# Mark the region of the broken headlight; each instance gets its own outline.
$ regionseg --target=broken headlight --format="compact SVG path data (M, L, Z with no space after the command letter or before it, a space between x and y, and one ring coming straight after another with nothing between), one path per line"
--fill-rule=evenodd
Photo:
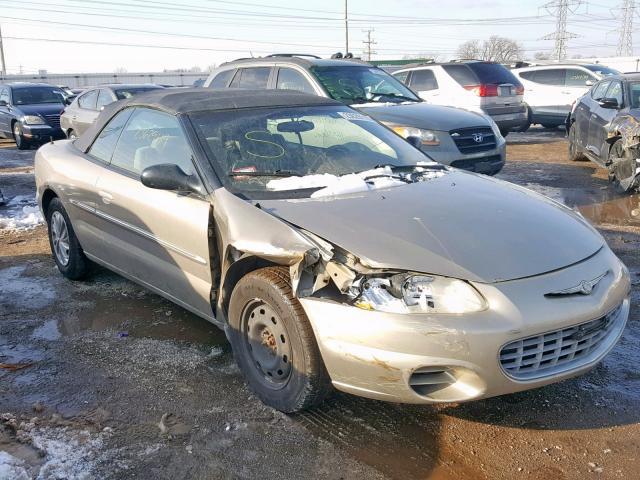
M465 281L451 278L432 275L406 274L398 274L387 277L370 277L358 279L353 285L350 294L356 295L354 305L363 309L397 313L460 314L478 312L487 309L486 301L475 288Z

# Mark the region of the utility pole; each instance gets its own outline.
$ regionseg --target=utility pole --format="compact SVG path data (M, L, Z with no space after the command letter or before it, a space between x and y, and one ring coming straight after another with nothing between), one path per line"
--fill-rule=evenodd
M349 53L349 47L348 16L348 0L345 0L344 5L344 10L345 32L345 55Z
M581 0L554 0L544 5L548 13L556 17L556 28L555 32L544 36L543 39L548 40L554 40L554 44L553 57L560 61L566 57L567 41L572 38L576 38L577 35L567 32L567 16L569 12L574 13L579 5L581 4Z
M635 10L635 0L624 0L622 7L621 5L622 12L620 28L620 34L616 52L618 56L633 56L633 21Z
M376 53L378 53L371 49L373 45L377 44L377 42L373 40L372 39L372 33L375 29L370 29L366 30L362 30L367 34L367 39L363 41L363 44L365 44L365 49L367 61L369 61L372 59L372 55Z
M1 69L0 71L3 77L6 76L6 68L4 52L4 46L2 36L1 25L0 28L0 55Z

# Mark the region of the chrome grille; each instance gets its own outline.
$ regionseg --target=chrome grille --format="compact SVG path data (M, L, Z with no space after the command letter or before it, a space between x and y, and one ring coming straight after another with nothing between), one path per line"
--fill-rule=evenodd
M520 380L527 380L550 375L576 367L583 363L590 353L598 349L614 328L618 319L622 304L607 315L585 323L554 331L514 341L504 346L500 353L500 361L502 369L508 376Z
M463 128L450 131L449 133L454 141L459 151L464 154L469 154L491 150L496 148L496 139L492 129L489 127L472 127L470 128Z
M47 124L55 128L60 128L60 114L50 114L48 115L44 115L45 120Z

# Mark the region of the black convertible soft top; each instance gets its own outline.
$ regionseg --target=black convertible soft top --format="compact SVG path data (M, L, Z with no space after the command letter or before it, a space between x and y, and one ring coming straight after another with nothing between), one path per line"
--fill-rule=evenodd
M197 112L246 108L330 105L343 106L345 105L332 99L289 90L256 90L191 88L187 89L167 88L142 93L125 100L115 102L105 107L93 125L82 134L73 144L82 151L87 151L94 139L102 130L104 126L116 113L125 108L135 106L142 106L161 110L174 115Z

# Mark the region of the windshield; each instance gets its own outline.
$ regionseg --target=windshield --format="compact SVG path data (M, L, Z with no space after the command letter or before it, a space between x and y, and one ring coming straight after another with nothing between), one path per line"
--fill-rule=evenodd
M313 66L311 70L332 98L348 104L353 104L373 102L386 102L421 101L414 93L391 75L378 68L366 66Z
M136 87L122 88L114 89L117 98L120 100L131 98L133 96L145 92L162 88L163 87L148 86L150 87Z
M584 67L593 72L601 76L619 75L621 73L620 72L614 69L601 65L584 65Z
M430 159L403 139L367 116L345 107L323 106L319 107L294 107L194 113L190 116L215 171L228 189L252 199L310 197L317 189L328 186L337 177L358 172L366 172L380 166L409 167L419 164L431 165ZM380 178L390 173L388 167L370 175L366 174L364 180L373 175Z
M29 87L25 88L12 88L13 105L49 104L56 103L64 103L65 94L61 89L53 87Z

